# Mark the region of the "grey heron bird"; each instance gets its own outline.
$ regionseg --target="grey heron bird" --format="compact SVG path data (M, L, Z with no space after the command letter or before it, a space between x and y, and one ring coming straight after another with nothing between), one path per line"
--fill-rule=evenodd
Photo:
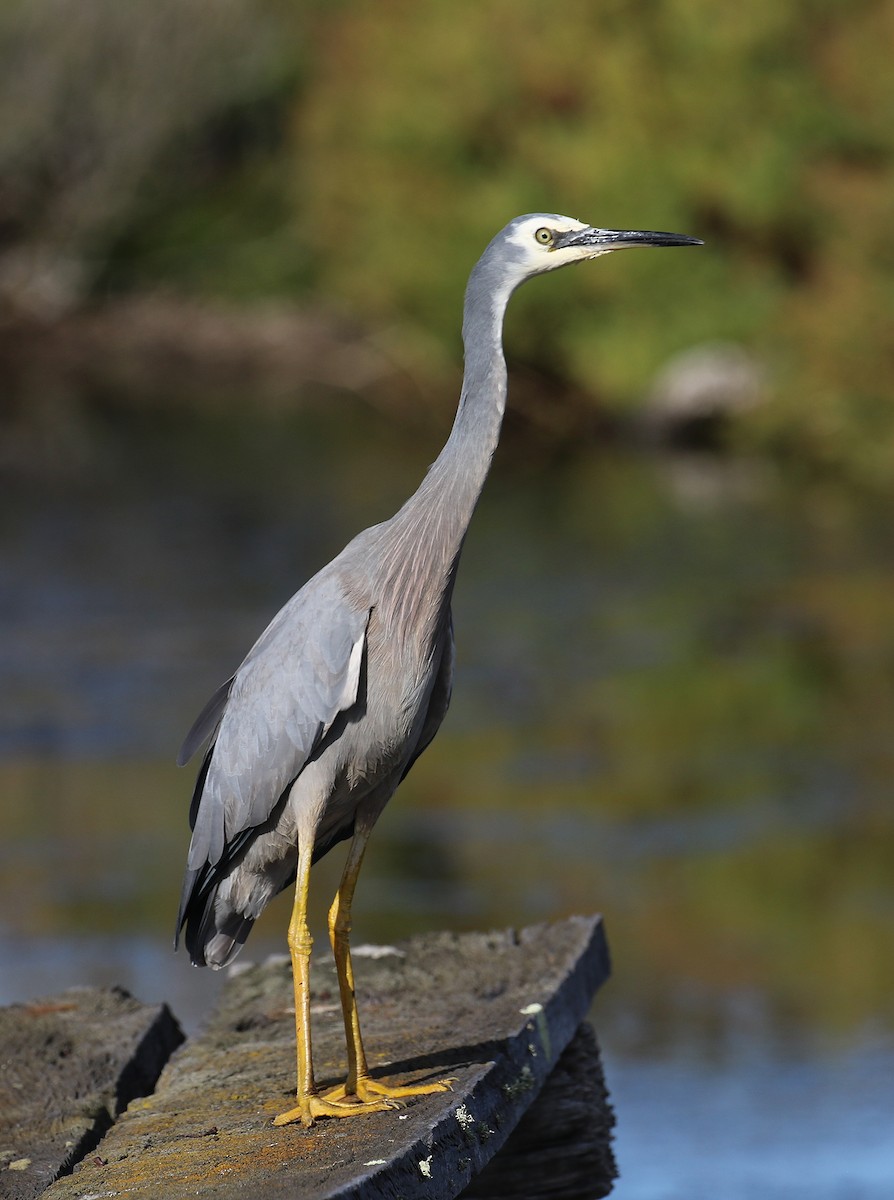
M404 1097L445 1089L451 1081L415 1086L390 1086L370 1077L360 1031L349 942L352 899L370 833L389 798L438 730L450 701L454 658L451 599L463 542L497 445L507 397L507 373L502 350L503 318L512 291L530 277L627 247L697 245L698 239L671 233L607 230L559 215L537 214L516 217L490 243L469 276L464 311L465 376L450 437L415 493L391 519L363 531L287 602L255 643L234 675L214 694L187 735L179 757L181 766L208 740L189 812L192 833L178 919L193 964L221 968L232 960L268 901L295 880L295 894L288 935L294 985L297 1053L297 1103L276 1124L377 1111L393 1107ZM311 866L336 843L351 839L342 878L328 917L346 1034L348 1071L344 1085L320 1095L313 1071L310 1025L309 965L312 942L306 916Z

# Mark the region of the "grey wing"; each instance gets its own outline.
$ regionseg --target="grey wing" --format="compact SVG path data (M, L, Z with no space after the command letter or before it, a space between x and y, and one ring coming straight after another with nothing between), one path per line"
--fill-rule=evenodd
M226 848L242 833L265 823L339 714L356 704L370 609L358 607L349 600L335 574L323 574L314 578L279 612L247 656L230 683L216 693L193 728L183 748L198 745L217 723L217 734L203 764L194 801L194 825L187 863L188 872L219 863Z

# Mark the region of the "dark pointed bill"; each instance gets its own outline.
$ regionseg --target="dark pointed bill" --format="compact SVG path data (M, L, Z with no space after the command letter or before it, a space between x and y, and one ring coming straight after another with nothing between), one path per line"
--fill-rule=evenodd
M586 229L562 234L556 241L556 248L593 246L614 249L644 245L649 246L676 246L703 245L702 239L674 233L653 231L630 231L610 230L591 227Z

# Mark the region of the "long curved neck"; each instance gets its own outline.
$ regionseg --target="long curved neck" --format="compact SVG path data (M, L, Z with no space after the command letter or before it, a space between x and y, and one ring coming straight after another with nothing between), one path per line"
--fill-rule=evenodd
M465 374L460 399L453 426L445 445L418 488L387 525L389 545L379 565L390 582L389 590L395 620L413 628L412 614L443 612L441 601L449 600L462 543L486 478L499 437L507 397L507 373L502 351L502 320L511 289L490 288L481 261L470 276L464 311Z
M443 448L416 492L403 507L397 517L431 525L444 550L454 555L458 553L486 478L498 443L507 398L507 374L502 348L503 319L510 292L488 287L480 262L470 277L466 292L463 326L465 369L462 390L452 430Z

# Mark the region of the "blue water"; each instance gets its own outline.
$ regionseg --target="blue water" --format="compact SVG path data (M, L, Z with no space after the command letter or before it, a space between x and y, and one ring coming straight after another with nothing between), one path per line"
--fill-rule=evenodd
M770 1057L760 1043L741 1046L741 1058L721 1069L686 1058L641 1062L606 1054L606 1070L619 1120L615 1147L622 1175L613 1194L622 1200L889 1200L894 1193L894 1046L889 1038L867 1040L844 1051L805 1059Z
M437 743L415 769L376 832L358 894L357 935L376 942L435 927L470 928L524 923L599 908L605 912L616 969L593 1012L617 1116L618 1200L894 1200L894 1011L885 985L894 951L894 874L878 867L891 840L889 746L894 706L872 668L871 634L850 619L886 609L894 558L877 508L855 518L824 499L821 521L806 513L800 495L725 492L692 505L667 482L664 463L576 467L550 477L518 465L491 483L471 535L456 596L460 670L452 712ZM30 488L9 497L0 516L0 825L0 1004L53 993L73 984L120 983L147 1002L167 1001L189 1031L198 1028L224 981L170 951L190 780L166 768L195 712L291 590L360 526L388 514L414 484L431 453L382 441L337 447L329 432L296 447L286 473L257 473L274 436L251 450L244 476L203 461L163 440L121 474L113 469L86 488ZM253 933L246 956L283 951L284 897ZM159 791L129 797L130 763L142 764ZM339 864L325 860L316 871L319 892L333 889ZM609 718L627 713L638 738L621 739ZM615 807L629 793L631 815Z

